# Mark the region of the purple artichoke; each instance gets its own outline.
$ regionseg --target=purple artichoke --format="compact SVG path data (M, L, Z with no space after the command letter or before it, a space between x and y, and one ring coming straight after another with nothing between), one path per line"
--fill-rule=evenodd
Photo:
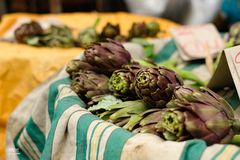
M130 38L139 37L147 37L148 33L147 27L145 23L143 22L139 22L141 23L133 23L131 29L129 31L129 36Z
M111 75L113 71L114 71L121 68L123 66L121 65L127 64L130 62L131 58L131 56L129 52L124 48L122 44L116 41L110 39L106 39L109 41L107 42L105 42L93 44L93 45L86 49L84 53L86 61L93 66L98 68L101 69L100 72L109 75Z
M84 60L83 60L76 59L72 60L68 63L66 67L66 71L70 76L70 78L74 78L76 73L80 71L81 70L87 70L96 72L100 72L100 69L94 66L93 66Z
M80 72L75 73L74 77L71 84L71 88L82 98L88 100L92 98L93 96L102 95L109 93L108 86L108 77L102 74L99 74L92 71L82 70L78 71Z
M34 21L29 22L31 23L25 23L23 24L15 30L15 37L18 42L25 43L26 41L26 37L38 36L39 35L43 33L43 31L42 27L39 25L40 24Z
M137 95L147 103L157 108L164 108L166 103L170 101L172 98L173 91L175 86L181 85L183 84L181 78L177 76L177 74L173 71L163 67L153 67L151 68L147 68L140 70L137 74L135 78L135 82L134 84Z
M209 89L203 88L199 91L195 89L179 86L174 90L174 98L167 105L171 110L167 112L162 114L162 119L156 126L156 128L164 133L166 131L165 137L175 137L177 140L187 132L191 137L203 139L209 144L220 143L226 143L230 142L234 134L240 132L240 125L239 120L235 119L233 110L225 100L221 97Z
M101 33L101 37L104 39L109 38L114 39L114 37L117 37L115 36L120 35L120 29L119 24L115 25L111 24L112 23L107 23L106 26L105 25Z

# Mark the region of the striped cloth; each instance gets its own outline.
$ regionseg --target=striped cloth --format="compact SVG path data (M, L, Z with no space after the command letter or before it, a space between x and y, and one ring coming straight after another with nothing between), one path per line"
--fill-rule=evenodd
M205 142L197 139L181 142L164 141L157 136L150 134L134 134L105 121L92 114L85 109L86 105L70 88L70 80L64 68L61 71L40 86L34 90L23 100L12 114L7 126L7 135L6 158L10 160L19 159L40 159L45 160L54 159L101 160L156 160L160 159L165 160L197 160L199 159L206 160L210 159L215 160L229 160L227 159L235 160L240 159L240 148L234 145L224 145L216 144L208 147ZM160 48L159 55L162 55L156 57L156 61L163 61L173 56L176 51L176 47L172 41L167 40ZM195 69L201 66L195 64L190 66L190 64L183 67Z

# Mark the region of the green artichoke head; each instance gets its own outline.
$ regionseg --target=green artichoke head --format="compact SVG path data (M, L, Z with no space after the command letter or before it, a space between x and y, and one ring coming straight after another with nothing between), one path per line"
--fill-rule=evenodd
M144 68L140 70L137 74L135 78L134 84L137 95L147 103L152 106L158 108L164 108L166 103L170 101L172 98L174 88L179 85L182 85L182 81L177 75L174 71L168 69L163 67L153 67L149 68Z
M119 96L123 96L131 98L136 98L135 88L134 85L134 80L135 76L137 73L141 68L141 66L137 64L131 64L127 65L124 65L121 69L114 71L111 77L110 76L109 85L110 90L112 90L115 94Z
M86 48L93 44L94 43L99 41L99 37L95 29L95 28L90 27L90 28L85 29L84 31L80 32L78 36L77 41L79 43L80 47Z
M110 39L106 39L108 40L108 42L96 43L92 45L84 51L85 58L88 63L100 69L101 70L100 72L105 74L110 75L116 70L121 68L123 66L121 65L127 64L130 62L131 58L131 56L129 52L124 48L122 44L116 41Z
M160 27L158 23L156 22L150 22L146 24L148 36L153 37L155 37L158 33L160 31Z
M35 21L30 21L32 22L22 24L21 26L16 29L14 33L15 35L15 37L17 41L22 43L26 43L26 38L31 37L33 37L41 35L43 32L43 30L39 23L38 23Z
M161 112L161 118L155 127L158 133L160 131L164 139L168 140L177 141L185 140L189 135L185 132L185 126L184 122L185 122L184 112L179 111L177 108L173 108L169 109L166 109Z
M40 38L39 43L40 43L45 46L54 47L58 47L65 48L74 47L74 43L72 35L71 29L66 26L59 26L53 25L48 28L49 29L44 30L44 32L42 36Z

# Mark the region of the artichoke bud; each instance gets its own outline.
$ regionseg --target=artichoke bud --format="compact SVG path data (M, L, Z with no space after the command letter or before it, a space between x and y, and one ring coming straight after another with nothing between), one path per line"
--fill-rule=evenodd
M127 93L129 89L130 86L129 85L130 82L126 82L128 81L126 79L125 81L124 74L125 73L121 72L116 73L116 70L111 77L109 83L110 81L110 89L114 91L119 91L121 95L122 94Z
M51 47L59 47L66 48L73 47L74 45L74 43L71 31L67 26L58 26L52 25L46 30L44 32L40 39L40 42L44 45Z
M182 82L176 74L175 72L170 70L163 67L152 67L150 68L145 68L140 70L137 74L135 78L135 82L134 84L137 95L147 103L157 108L164 108L167 102L169 102L172 98L173 91L175 86L182 85Z
M146 24L148 36L152 37L156 36L159 31L160 31L160 27L158 23L156 22L150 22Z
M178 98L177 99L183 102L189 101L193 101L197 100L193 95L193 94L197 96L198 98L198 92L193 92L193 90L189 88L186 88L178 86L175 88L174 96Z
M80 32L78 36L77 41L78 42L80 47L86 48L90 46L92 44L99 41L99 37L95 29L93 28L88 28L84 30L85 31Z
M78 72L79 70L79 66L78 68L80 61L81 63L81 60L75 59L76 60L72 60L67 64L66 68L66 72L70 74L70 75L74 72Z
M120 29L119 24L115 25L112 24L108 22L104 27L101 33L101 37L105 39L105 38L109 38L113 39L115 37L120 34Z
M204 139L208 144L219 143L229 143L231 140L234 134L239 132L240 126L239 120L235 119L234 112L229 104L221 97L212 91L206 88L201 88L198 90L188 87L179 86L175 88L174 93L173 99L167 104L167 107L173 107L178 108L178 111L183 113L184 117L184 122L182 122L185 126L186 132L190 134L191 137ZM186 94L186 96L182 95Z
M84 51L84 54L87 62L93 66L94 66L97 68L99 68L99 72L100 72L107 75L111 75L113 72L114 71L121 68L123 66L121 65L127 64L130 62L131 58L131 56L129 52L124 48L122 44L116 41L109 39L106 40L109 42L96 43L92 45Z
M104 76L106 75L96 73L92 71L79 70L81 71L77 72L71 84L71 87L81 98L89 100L90 99L94 96L101 95L103 95L109 93L108 86L108 77Z
M14 35L15 33L15 37L17 41L22 43L26 43L26 38L31 37L37 36L42 34L43 32L43 30L39 23L35 22L37 21L32 21L29 23L25 23L23 24L15 30Z
M131 29L129 31L129 36L130 38L137 37L146 37L148 32L146 24L143 22L139 22L141 23L133 23Z
M181 114L184 114L176 110L166 110L162 112L161 119L156 125L157 132L162 132L165 139L168 140L176 140L176 141L183 136L184 130L184 116Z
M83 60L76 59L72 60L68 63L66 67L66 71L70 76L70 78L74 79L72 78L76 77L78 71L82 70L86 70L93 71L98 73L100 70L100 69L94 66L93 66L84 60Z
M136 64L132 64L128 65L124 65L121 69L114 71L111 77L110 76L109 85L110 90L112 90L115 94L119 96L136 97L136 95L134 85L134 80L136 73L140 70L141 66Z

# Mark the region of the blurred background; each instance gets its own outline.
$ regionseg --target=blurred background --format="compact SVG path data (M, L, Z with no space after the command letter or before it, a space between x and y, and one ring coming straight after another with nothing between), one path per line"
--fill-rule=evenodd
M70 0L72 1L66 0L0 0L0 15L7 13L19 12L42 13L51 13L74 12L90 12L94 11L99 12L116 12L120 11L131 12L139 14L166 18L172 20L181 24L199 24L211 22L214 22L217 27L220 31L226 31L230 25L235 22L240 20L240 0Z

